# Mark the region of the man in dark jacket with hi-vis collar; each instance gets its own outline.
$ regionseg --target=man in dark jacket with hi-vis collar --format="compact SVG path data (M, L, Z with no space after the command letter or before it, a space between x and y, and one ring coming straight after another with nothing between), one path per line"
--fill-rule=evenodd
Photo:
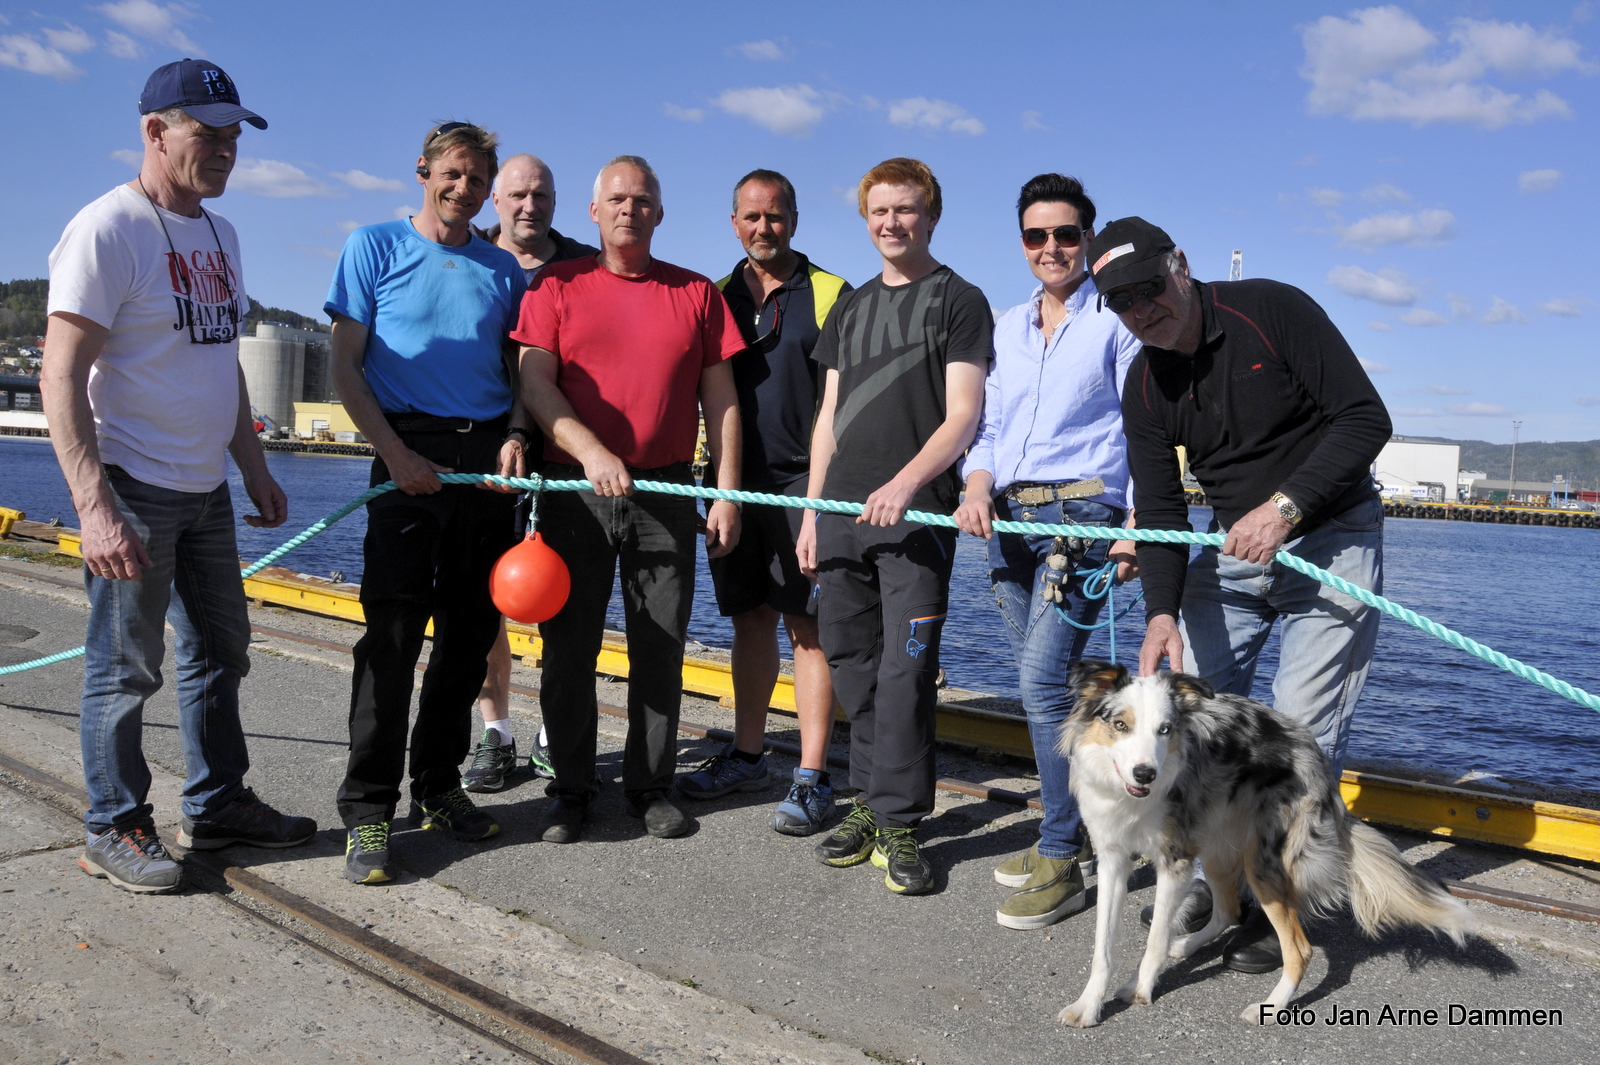
M1102 297L1145 346L1131 364L1121 403L1141 529L1190 530L1176 448L1182 446L1214 512L1210 530L1228 533L1222 548L1205 547L1191 564L1187 545L1139 543L1138 555L1149 620L1140 660L1141 673L1154 673L1164 658L1222 691L1249 696L1260 653L1275 622L1282 621L1280 663L1272 685L1275 710L1308 726L1337 773L1342 765L1353 709L1365 681L1378 634L1379 612L1273 561L1282 548L1375 593L1382 590L1382 510L1370 467L1392 431L1388 412L1354 353L1322 309L1305 292L1267 279L1202 284L1191 278L1184 254L1163 230L1132 216L1107 225L1090 247L1091 270ZM1257 907L1226 953L1229 968L1267 972L1281 964L1275 932Z

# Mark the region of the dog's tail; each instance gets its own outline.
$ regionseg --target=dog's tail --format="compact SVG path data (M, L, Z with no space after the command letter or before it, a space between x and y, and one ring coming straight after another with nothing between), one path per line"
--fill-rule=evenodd
M1405 923L1444 933L1460 947L1465 945L1465 936L1473 930L1473 918L1465 904L1448 894L1439 883L1411 866L1388 839L1366 824L1352 820L1350 825L1352 852L1349 886L1352 910L1361 929L1370 936Z

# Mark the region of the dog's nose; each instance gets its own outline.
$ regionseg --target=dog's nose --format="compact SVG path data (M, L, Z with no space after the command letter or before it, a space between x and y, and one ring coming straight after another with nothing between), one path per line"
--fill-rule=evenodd
M1147 785L1157 777L1157 771L1154 766L1147 764L1139 764L1132 769L1132 776L1139 785L1143 786Z

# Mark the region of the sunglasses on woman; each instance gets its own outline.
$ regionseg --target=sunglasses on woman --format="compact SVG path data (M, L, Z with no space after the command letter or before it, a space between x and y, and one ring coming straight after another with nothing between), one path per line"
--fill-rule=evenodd
M1083 233L1078 225L1061 225L1052 229L1036 228L1026 228L1021 231L1022 241L1027 248L1036 250L1045 247L1050 237L1054 235L1057 245L1064 247L1075 247L1081 244Z

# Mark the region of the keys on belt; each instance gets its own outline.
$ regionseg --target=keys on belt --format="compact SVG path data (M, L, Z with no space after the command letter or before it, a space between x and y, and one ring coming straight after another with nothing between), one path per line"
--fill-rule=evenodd
M1054 484L1013 485L1002 494L1006 499L1026 507L1037 507L1053 502L1097 496L1106 492L1102 478L1092 478L1086 480Z

